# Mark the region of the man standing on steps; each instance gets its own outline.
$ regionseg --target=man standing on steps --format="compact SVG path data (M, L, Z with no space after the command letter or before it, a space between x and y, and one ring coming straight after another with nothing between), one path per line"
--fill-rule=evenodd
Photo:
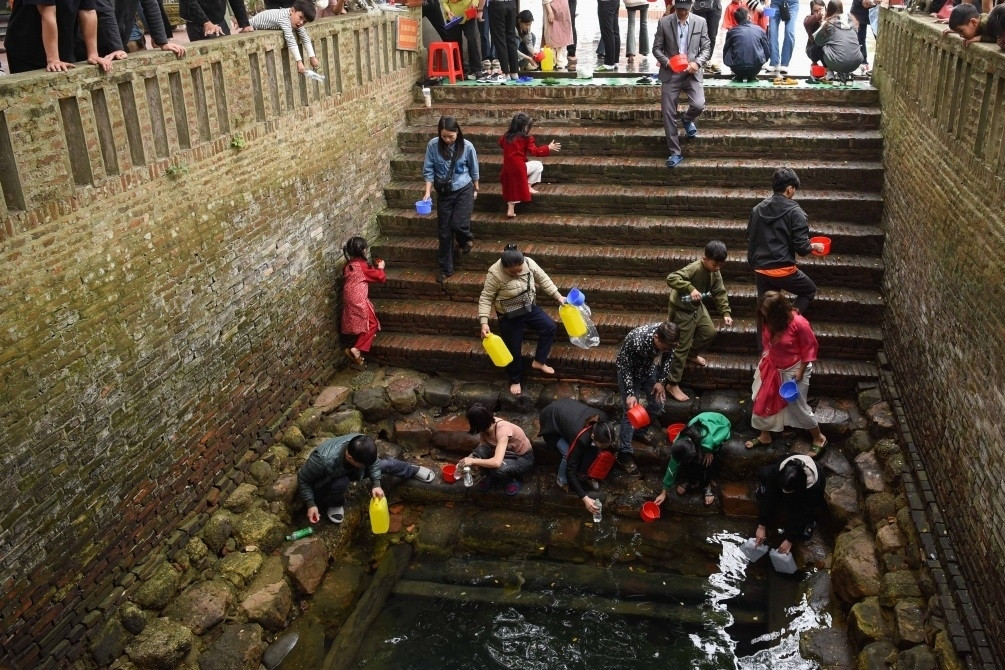
M795 171L790 168L782 167L775 170L772 179L773 195L765 199L753 208L748 223L748 261L754 271L757 294L757 328L756 337L759 351L761 347L761 323L760 306L763 295L770 290L786 291L795 295L794 306L801 314L805 314L815 296L816 287L813 281L796 266L796 255L805 256L814 251L823 251L823 243L810 243L806 212L794 201L795 192L800 186L800 181Z
M662 83L661 104L667 143L670 154L666 162L667 168L674 168L683 160L677 126L678 106L681 91L687 92L689 107L683 118L684 129L689 139L698 135L695 119L704 111L705 99L703 88L703 68L711 57L711 48L706 20L691 13L692 0L674 0L674 13L665 15L659 22L652 51L659 64L659 79ZM678 55L685 55L689 64L682 72L674 72L670 66L670 59Z

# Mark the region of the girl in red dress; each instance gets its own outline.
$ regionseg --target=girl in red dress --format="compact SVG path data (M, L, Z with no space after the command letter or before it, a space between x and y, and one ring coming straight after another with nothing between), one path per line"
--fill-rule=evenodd
M368 282L385 282L384 261L378 259L374 267L367 260L367 243L363 237L352 237L342 249L347 261L344 268L343 305L341 324L341 339L345 354L356 365L364 365L363 353L368 353L380 326L374 307L368 297Z
M503 197L507 202L507 218L516 217L515 207L518 202L529 202L532 194L538 193L531 186L540 182L544 164L537 160L527 161L527 153L540 158L560 150L561 145L554 140L544 147L538 147L530 134L533 124L531 117L525 113L519 112L512 118L508 131L498 141L503 153L503 163L500 176Z

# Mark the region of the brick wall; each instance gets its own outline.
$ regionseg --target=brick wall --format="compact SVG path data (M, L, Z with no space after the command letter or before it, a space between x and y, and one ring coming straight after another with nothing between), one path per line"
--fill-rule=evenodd
M182 541L178 520L207 506L207 496L233 487L220 473L268 445L285 409L329 377L339 360L335 287L341 268L341 244L352 233L373 236L398 130L419 68L417 55L395 50L395 18L383 14L323 20L309 27L326 81L318 85L299 76L279 32L259 32L193 46L181 61L164 52L132 55L106 76L85 65L65 75L29 74L0 78L0 486L0 643L4 657L24 668L60 665L80 654L88 627L95 625L154 543Z
M957 549L950 562L960 561L977 603L963 608L986 626L999 658L1005 658L1005 619L1001 618L1005 578L1005 442L1001 427L1005 403L1005 180L1005 58L994 45L963 47L959 39L943 38L931 20L883 11L876 78L881 92L885 153L884 216L887 311L884 329L885 347L892 362L907 418L946 521L945 526Z

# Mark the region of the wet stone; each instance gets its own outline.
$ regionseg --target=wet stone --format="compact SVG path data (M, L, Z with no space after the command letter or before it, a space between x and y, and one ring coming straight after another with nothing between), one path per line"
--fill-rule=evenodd
M873 444L872 439L868 432L864 430L854 430L847 440L846 445L855 454L865 453L873 448Z
M465 411L473 404L481 404L487 408L490 412L496 410L499 400L499 390L490 384L484 383L464 383L459 386L455 393L455 401L461 411Z
M876 558L872 535L864 526L860 526L838 536L835 543L832 577L835 591L845 602L854 603L864 597L877 595L880 590L880 576L878 562Z
M313 404L314 408L323 413L327 413L336 409L344 403L349 397L351 393L351 389L343 386L328 386L318 395Z
M739 482L727 482L720 485L722 512L728 516L746 518L757 518L759 511L753 492L748 484Z
M311 600L311 614L321 621L327 634L333 635L355 608L357 600L367 583L367 571L357 562L346 559L341 559L333 564L332 568L325 576Z
M196 569L201 571L210 567L215 563L216 558L210 551L204 541L197 537L192 537L186 544L185 551L191 565Z
M298 590L303 593L310 594L317 590L327 568L328 554L324 541L316 537L308 537L294 542L285 548L282 553L284 568Z
M221 574L233 584L238 587L242 587L251 580L262 566L264 559L263 553L257 551L249 552L233 552L221 559L218 565Z
M223 504L224 508L236 514L240 514L249 509L256 500L257 494L257 486L249 483L241 483L227 498Z
M265 499L271 502L277 501L288 504L292 502L298 490L296 474L291 473L287 473L279 476L266 490L264 495Z
M703 393L698 401L698 412L717 412L728 417L734 426L749 425L749 411L750 403L736 390L714 390Z
M817 661L823 667L851 668L853 661L853 655L848 643L846 630L831 627L814 629L803 632L800 636L799 649L801 654L804 658Z
M159 669L164 668L174 668L186 657L192 647L194 639L191 630L166 618L159 618L150 622L145 628L126 648L126 652L132 662L141 668Z
M882 640L890 635L890 631L886 622L878 597L868 597L852 606L849 615L849 623L852 637L858 645L866 644L871 641Z
M875 452L871 451L859 455L855 458L855 462L859 477L867 493L876 493L886 491L886 486L882 470L876 458Z
M558 382L556 383L546 384L538 397L537 407L543 408L556 400L563 398L567 398L578 399L578 394L575 386L566 382Z
M788 451L783 440L775 440L771 446L757 446L751 449L746 449L744 444L747 439L754 439L749 436L738 435L734 433L732 437L723 444L717 456L722 479L726 481L755 481L757 477L757 472L760 467L774 462L778 458Z
M166 606L177 590L180 576L173 566L166 562L161 562L148 578L144 580L132 597L133 602L144 609L159 611Z
M850 462L839 449L828 448L818 459L817 463L825 468L829 474L838 475L844 477L849 477L853 475L853 468Z
M443 408L447 407L451 404L453 397L453 383L447 379L433 377L425 381L422 385L421 392L425 402L431 406Z
M518 395L510 394L507 383L498 393L498 408L503 411L509 412L526 413L532 412L536 410L536 400L543 389L542 385L538 383L530 383L524 382L522 385L522 392ZM467 408L458 401L458 406L465 410Z
M952 645L949 635L945 630L940 630L936 635L934 641L934 650L938 663L938 667L942 670L963 670L963 664Z
M878 530L876 536L877 547L881 554L886 554L898 551L904 547L904 538L899 528L896 523L888 523Z
M887 670L895 665L898 654L896 647L889 640L881 640L872 643L863 648L856 660L856 666L857 670Z
M121 655L130 637L121 621L114 617L107 620L94 637L89 649L94 659L100 667L106 667Z
M886 401L882 401L872 406L866 411L869 421L870 432L876 436L885 436L890 434L896 425L893 413L889 405Z
M318 429L321 417L321 412L313 408L308 408L301 413L293 423L302 433L306 437L313 437Z
M188 628L197 635L201 635L223 620L229 608L234 602L233 588L230 584L221 580L214 580L196 584L186 589L175 599L165 611L166 616Z
M903 455L898 453L888 458L883 466L884 480L888 486L895 488L899 488L903 474L904 465L905 463Z
M882 392L877 388L865 390L859 393L857 399L859 408L864 412L869 410L874 405L882 401Z
M881 589L879 595L880 602L883 606L892 607L901 600L910 598L917 599L921 597L921 591L913 572L909 570L903 570L884 574L881 580Z
M797 543L793 551L796 558L797 565L805 567L815 567L819 569L826 569L830 568L832 559L832 549L824 542L823 535L818 527L814 532L810 539L803 541Z
M895 516L897 509L896 500L893 495L887 492L883 492L868 495L865 500L865 509L872 526L877 527L888 518Z
M838 524L843 526L860 515L861 511L858 500L858 494L853 481L845 477L833 476L826 479L824 497L831 515Z
M212 516L203 528L201 535L208 548L215 554L219 554L233 530L234 517L233 514L226 510L219 510Z
M146 625L148 621L148 617L146 613L134 603L127 601L120 606L118 613L119 618L125 630L134 635L140 633Z
M932 650L925 646L921 645L900 652L897 659L896 670L938 670L938 666Z
M837 400L827 397L820 397L813 409L815 419L821 427L828 435L839 436L847 434L851 429L851 418L848 411L842 407Z
M423 451L429 448L432 437L431 423L428 416L422 414L397 421L394 425L394 438L397 443L408 448Z
M327 433L337 436L363 432L363 416L361 412L357 410L352 409L341 411L325 416L321 423L321 428Z
M800 586L800 590L805 597L807 602L814 612L821 613L829 611L832 602L830 573L826 570L817 570L805 578Z
M393 379L387 386L387 394L393 408L400 414L408 414L414 411L418 407L419 399L418 392L421 386L421 380L408 376Z
M436 507L427 507L423 513L417 540L416 547L420 554L429 554L445 556L452 553L460 538L460 529L457 517L458 513L453 509Z
M234 532L236 540L243 546L253 545L258 547L264 552L269 553L283 542L286 530L286 524L277 516L261 509L253 508L238 517L235 523Z
M367 422L378 422L391 416L393 410L385 388L381 386L375 386L359 389L353 395L353 404Z
M281 580L264 587L251 594L240 604L249 621L257 623L267 630L278 631L284 627L293 602L293 595L292 591L285 581Z
M898 601L894 606L894 611L896 626L896 638L898 646L903 648L924 643L926 639L926 627L927 609L923 600L915 598L909 598Z
M224 626L222 634L201 654L198 660L200 670L258 670L266 645L261 627L254 623L234 623Z
M673 423L685 423L698 413L698 400L695 394L688 389L681 388L690 398L685 401L678 401L668 395L663 411L659 414L659 419L662 424L669 425ZM618 403L614 412L619 418L623 410L623 405L618 396Z
M272 482L275 476L275 472L271 465L263 460L257 460L249 466L248 471L254 481L260 485L266 485Z
M478 443L477 436L467 434L470 426L464 413L458 413L447 416L435 425L433 435L433 444L450 452L468 454Z
M877 440L874 444L873 449L877 457L878 462L884 465L893 457L902 455L902 450L895 440L888 438Z
M617 393L606 390L601 387L590 385L585 385L580 388L580 401L590 406L605 412L610 416L614 416L615 411L620 412L621 407L621 403Z
M281 438L281 442L295 452L302 449L306 443L306 438L300 428L294 425L286 429L283 433Z

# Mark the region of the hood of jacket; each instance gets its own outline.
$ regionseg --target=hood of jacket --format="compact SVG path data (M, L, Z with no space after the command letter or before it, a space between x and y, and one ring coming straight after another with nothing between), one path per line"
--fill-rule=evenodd
M766 221L774 221L781 218L799 206L797 202L780 194L774 194L757 205L755 209L760 217Z

